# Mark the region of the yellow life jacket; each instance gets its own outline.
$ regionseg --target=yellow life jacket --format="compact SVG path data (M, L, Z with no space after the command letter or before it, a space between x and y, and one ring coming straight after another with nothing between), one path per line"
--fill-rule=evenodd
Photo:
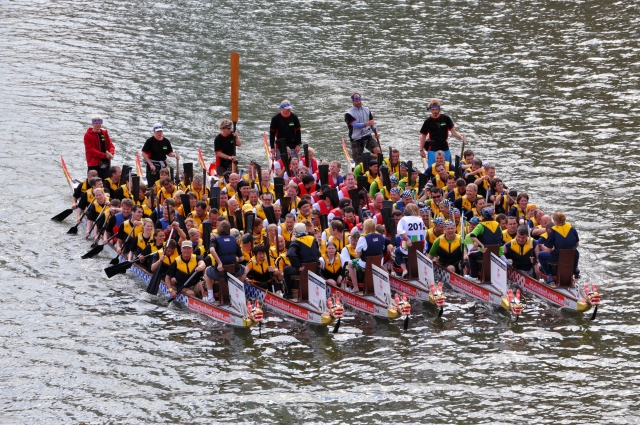
M337 253L333 260L334 261L330 261L326 253L321 257L323 257L325 265L325 270L330 273L334 274L338 272L342 266L340 261L340 257Z

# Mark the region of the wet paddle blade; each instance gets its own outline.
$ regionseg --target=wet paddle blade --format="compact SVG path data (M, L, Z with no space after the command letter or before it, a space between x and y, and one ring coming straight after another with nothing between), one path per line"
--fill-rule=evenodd
M407 331L408 330L409 320L409 316L406 316L404 321L404 325L403 327L404 331Z
M80 258L85 259L91 258L100 253L104 248L104 246L102 245L98 245L96 246L86 253Z
M597 314L598 306L597 304L594 309L594 311L590 319L591 321L595 320Z
M443 307L440 307L440 308L437 318L441 318L443 313Z
M125 261L114 266L108 267L104 269L105 272L108 278L110 278L118 274L127 272L125 271L130 268L133 262Z
M339 329L341 321L341 318L339 318L336 323L333 330L333 333L337 333Z
M61 222L66 218L73 213L73 209L69 208L70 209L67 209L55 216L50 219L56 221L58 222Z
M78 232L78 224L75 224L77 225L71 227L68 231L67 234L77 234Z
M160 271L162 267L160 265L154 272L154 273L146 290L146 292L152 295L157 295L159 290L160 278Z
M120 261L119 256L117 256L111 260L109 264L112 265L120 264L119 263Z

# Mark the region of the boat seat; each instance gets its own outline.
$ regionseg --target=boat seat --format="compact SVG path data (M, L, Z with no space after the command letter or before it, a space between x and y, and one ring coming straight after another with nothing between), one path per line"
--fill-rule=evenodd
M418 241L416 242L412 242L412 246L408 248L408 252L407 267L408 275L409 277L418 278L419 275L418 272L417 251L423 252L425 241Z
M559 249L559 258L557 264L557 271L556 282L558 286L571 286L573 279L573 274L575 267L575 263L576 249Z
M382 256L369 256L366 260L366 265L364 275L364 292L363 290L364 295L375 295L374 285L373 282L372 265L380 266L382 260Z
M482 275L481 283L491 283L491 252L497 256L499 252L499 245L485 245L482 258L479 262L479 276Z

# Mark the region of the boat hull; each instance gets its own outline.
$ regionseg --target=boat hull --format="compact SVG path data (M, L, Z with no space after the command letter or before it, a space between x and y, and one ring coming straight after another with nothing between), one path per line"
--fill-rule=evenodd
M447 285L455 291L477 300L496 306L501 307L502 303L502 296L492 285L475 283L438 265L435 265L434 270L435 280Z

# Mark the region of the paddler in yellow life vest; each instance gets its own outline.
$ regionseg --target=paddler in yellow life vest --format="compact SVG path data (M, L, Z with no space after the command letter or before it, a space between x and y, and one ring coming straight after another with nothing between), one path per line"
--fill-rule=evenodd
M398 148L392 148L391 153L391 158L384 158L383 163L389 170L390 176L400 172L400 154Z
M401 193L401 189L398 186L399 181L396 175L390 175L390 191L387 191L387 189L384 185L380 188L378 193L382 194L385 200L390 200L394 203L400 199L399 195L395 201L391 194L394 188L397 188L398 194ZM373 185L370 191L370 197L373 190Z
M203 240L201 239L201 235L197 228L193 227L188 230L189 241L192 245L193 253L198 256L204 256L207 252L203 244Z
M548 238L547 229L547 225L551 222L551 218L548 214L543 214L539 220L539 225L534 228L531 232L531 236L536 240L543 242Z
M478 187L478 196L485 198L487 197L487 193L491 187L490 183L495 177L495 167L491 164L487 164L484 168L484 174L478 177L474 182Z
M309 201L302 199L297 205L297 217L296 222L300 223L306 220L312 221L311 209L311 205Z
M481 209L482 221L466 236L465 244L478 243L478 252L469 253L470 277L478 279L478 262L482 257L485 245L495 245L499 246L499 251L498 256L503 257L502 232L499 223L494 218L494 211L492 207L488 206Z
M438 165L444 165L446 174L454 175L455 171L453 165L449 162L445 160L445 156L444 151L439 150L435 152L435 162L431 166L431 167L426 170L425 173L431 180L440 174L437 169ZM443 182L446 181L446 176L441 176Z
M379 171L375 179L371 182L368 193L371 198L375 197L380 192L388 200L388 194L382 180L382 173L383 172ZM380 170L387 167L383 165L384 166L378 168Z
M187 193L194 193L198 201L207 201L209 198L209 189L205 186L203 178L201 175L194 176L191 185L187 189Z
M297 292L299 281L293 281L292 276L296 276L300 274L301 268L303 263L312 262L317 262L320 257L319 247L313 235L307 234L305 225L302 223L297 223L294 227L294 239L291 243L287 251L287 256L292 265L284 267L284 276L286 283L284 298L293 298L293 291Z
M148 218L142 218L142 232L137 235L134 245L128 254L128 261L133 261L135 258L140 256L143 251L152 243L154 232L154 224L152 220Z
M153 186L153 187L156 197L158 196L163 187L162 182L162 180L166 179L170 179L170 171L166 168L160 169L159 176L159 177L155 182Z
M444 234L438 237L431 246L428 256L429 258L434 260L434 263L438 263L452 272L461 274L461 262L464 256L462 240L460 235L456 233L456 227L453 222L447 220L444 224Z
M516 197L516 202L511 209L508 214L510 216L516 217L520 225L526 223L527 217L527 207L529 200L529 196L526 192L522 192ZM520 220L524 220L524 222L520 223Z
M294 234L294 227L296 223L296 217L292 214L287 214L285 217L285 222L279 225L279 234L285 239L287 249L291 242Z
M119 254L125 254L130 251L134 241L135 241L143 229L142 222L143 211L141 207L137 205L133 205L131 208L131 215L130 219L124 221L119 228L117 236L116 251Z
M205 262L200 258L193 254L193 249L190 241L184 241L181 245L181 255L172 263L167 272L165 278L165 284L169 290L170 297L174 297L178 296L177 289L182 288L180 293L189 296L195 296L195 292L192 288L198 283L197 279L190 280L190 287L186 288L182 287L194 273L199 273L205 270L206 266Z
M258 181L259 181L255 166L257 164L253 161L251 161L249 165L248 172L242 175L242 180L243 180L248 183L250 188L253 188L258 186Z
M440 189L444 190L447 186L447 180L451 175L447 170L444 164L433 164L431 168L435 168L435 174L430 180L433 186Z
M114 198L115 192L118 190L120 181L121 173L121 167L117 166L111 166L109 173L109 177L103 180L103 187L108 191L112 198Z
M238 191L238 183L239 183L241 179L239 175L235 173L231 173L229 176L229 180L228 184L225 185L225 189L227 190L228 198L231 199L235 196Z
M166 235L162 229L153 229L153 239L140 253L136 248L139 263L147 270L149 270L154 262L158 259L156 256L152 257L150 256L154 253L163 250L165 246Z
M90 188L81 194L80 198L77 204L78 211L83 211L93 202L95 198L94 194L94 190L98 188L103 188L103 181L98 177L93 177L89 182Z
M463 197L466 193L466 182L463 178L458 178L455 182L455 188L448 193L447 198L452 202Z
M404 190L410 190L414 199L415 199L418 193L419 183L419 170L414 166L411 172L411 177L412 185L409 185L408 178L403 179L399 182L399 186Z
M161 181L162 187L158 195L158 200L161 205L165 199L173 199L174 196L178 189L174 185L170 178L166 178Z
M177 248L177 242L172 239L167 241L165 247L158 251L158 257L153 259L156 261L152 263L150 270L153 274L157 268L161 267L160 275L164 276L172 263L178 258L179 254Z
M102 188L96 188L92 190L95 197L91 204L91 208L87 210L86 219L87 230L86 237L90 237L89 231L93 229L93 230L97 236L99 230L105 222L106 217L109 213L109 205L110 207L109 198Z
M267 290L272 290L271 284L272 285L276 268L272 260L267 253L266 247L262 244L256 244L253 248L253 256L246 266L247 276L253 284Z
M275 188L274 183L270 182L270 170L261 170L261 175L262 177L259 185L256 186L261 196L267 193L271 194L274 199L275 197Z
M460 210L465 216L467 220L473 217L473 213L472 212L478 198L477 193L477 186L472 183L466 186L466 193L461 198L454 200L454 207Z
M195 201L195 195L193 193L189 193L190 201L193 199L195 202L195 205L193 209L191 209L191 213L189 214L189 218L192 218L196 223L197 227L201 226L204 221L208 219L207 207L207 203L204 201Z
M86 191L90 189L91 185L90 184L90 179L98 177L98 170L89 170L87 174L87 179L80 184L76 186L73 193L72 200L72 209L79 208L78 204L82 196Z
M433 227L427 230L427 235L426 239L428 243L428 246L432 246L437 238L444 234L445 228L444 224L444 219L441 217L436 217L433 221Z
M337 246L332 242L328 242L326 246L326 251L323 257L321 273L327 284L337 286L342 283L343 275L343 270L340 257L337 250Z
M506 222L507 229L502 231L502 242L507 243L516 238L517 233L518 223L516 217L507 217Z
M284 279L284 268L291 265L286 253L287 251L285 244L284 238L282 236L278 236L278 244L277 248L273 247L270 250L270 254L276 269L275 275L278 282L282 282ZM280 292L279 296L283 296Z
M529 235L527 226L520 226L517 230L517 234L516 238L504 244L504 254L508 261L509 265L515 269L535 278L537 274L535 268L536 261L537 241L530 237Z

